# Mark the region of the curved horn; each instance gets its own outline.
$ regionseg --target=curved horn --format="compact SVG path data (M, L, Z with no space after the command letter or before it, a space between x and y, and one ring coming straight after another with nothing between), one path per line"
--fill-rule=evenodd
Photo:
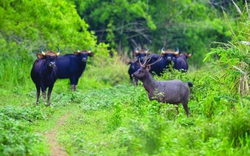
M56 46L58 50L58 53L60 53L60 48L57 46Z
M146 53L148 53L149 49L147 47L146 49Z
M177 52L179 53L179 48L177 46L176 51Z
M41 51L42 55L45 55L45 52L43 51L44 47L43 45L40 49L40 53Z
M138 47L136 47L135 52L136 53L140 52L138 51Z
M43 52L44 47L43 45L40 49L40 52Z
M166 53L164 51L164 47L162 47L161 52L162 53Z
M90 47L89 46L90 50L87 52L90 53L92 52L92 48Z
M174 53L174 55L179 55L180 51L179 53L179 49L178 47Z
M175 52L172 54L176 55L179 55L179 52Z
M57 46L56 46L58 50L57 56L59 56L61 51L60 52L60 48Z
M192 53L188 53L187 56L188 58L192 56L193 54L193 50Z
M76 52L79 53L80 51L77 46Z

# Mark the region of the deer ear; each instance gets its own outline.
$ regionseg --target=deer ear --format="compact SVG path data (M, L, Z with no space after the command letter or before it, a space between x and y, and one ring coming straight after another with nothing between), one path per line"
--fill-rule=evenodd
M147 65L146 70L149 71L150 71L151 67L150 65Z

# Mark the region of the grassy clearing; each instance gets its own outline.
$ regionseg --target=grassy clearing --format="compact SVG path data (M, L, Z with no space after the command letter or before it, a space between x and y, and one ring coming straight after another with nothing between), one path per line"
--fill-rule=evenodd
M180 107L180 115L176 115L175 108L171 105L165 105L158 114L158 106L160 104L155 101L148 101L145 90L141 86L137 87L129 85L119 85L114 87L99 89L94 89L86 92L78 91L72 94L67 91L53 92L53 102L51 107L46 107L42 104L34 107L35 93L23 94L12 94L11 103L7 104L8 99L0 114L10 117L1 121L9 124L9 120L14 120L28 126L28 130L16 129L22 138L27 141L21 143L19 142L15 143L25 146L32 143L34 147L26 147L27 151L23 153L20 151L20 155L36 155L38 150L41 155L48 155L49 151L47 141L43 135L53 129L61 116L68 114L66 122L58 131L56 137L61 144L66 150L69 155L171 155L213 155L219 153L229 155L244 155L249 154L249 142L250 140L248 135L250 127L248 122L250 118L249 107L249 99L244 98L244 108L236 101L230 101L226 98L218 98L219 94L209 97L205 100L201 100L201 95L206 96L206 94L196 91L201 84L195 82L196 86L192 90L192 94L189 106L192 114L190 118L186 118L184 110ZM13 147L13 142L9 148L15 153L19 151ZM5 152L5 156L11 154L11 151ZM213 95L209 89L208 94ZM25 138L27 133L30 138ZM23 105L17 105L20 101ZM36 137L38 140L32 142ZM9 127L2 127L6 130ZM16 127L20 124L15 123ZM5 134L10 138L9 134ZM14 127L10 127L10 130Z
M60 140L70 154L71 155L167 155L212 155L216 154L237 155L244 155L249 154L248 144L250 140L248 135L249 125L247 120L250 118L250 114L247 108L243 108L236 104L237 108L224 110L226 106L218 107L214 112L213 116L207 117L206 113L192 98L190 102L190 108L193 116L189 118L185 118L185 112L181 109L181 113L177 116L174 108L170 105L165 105L160 114L158 112L158 103L154 101L149 102L142 87L133 87L125 85L109 89L88 92L88 95L99 95L100 99L94 99L87 97L78 105L78 109L71 114L69 119L65 126L60 131ZM108 100L102 100L105 95ZM249 100L244 103L249 105Z
M112 70L116 67L110 62L99 64L105 68L100 68L93 62L88 67L80 81L76 92L71 93L68 80L58 80L52 93L51 106L47 108L41 99L39 106L35 106L36 94L35 88L29 76L30 68L30 64L21 65L22 69L19 74L19 80L14 79L9 79L5 82L1 81L0 110L0 114L1 120L0 129L3 133L0 134L0 155L47 155L51 154L48 138L45 138L46 134L56 129L56 139L69 155L183 155L249 155L250 131L250 99L249 94L242 94L243 88L239 87L241 83L247 83L246 79L241 79L242 73L238 70L234 68L229 68L225 64L230 61L225 59L221 66L211 64L199 70L191 71L187 73L180 73L175 71L166 73L161 77L154 77L158 80L180 79L184 81L190 81L194 83L194 87L191 90L191 95L189 105L191 116L187 118L181 105L180 108L180 114L178 116L173 105L164 104L160 111L158 108L161 104L155 101L149 101L146 92L141 84L137 87L128 84L129 80L127 73L127 65L120 63L118 72ZM67 117L64 124L57 128L59 118L66 115ZM248 68L239 66L242 70L247 71ZM8 68L17 69L10 66L5 66Z

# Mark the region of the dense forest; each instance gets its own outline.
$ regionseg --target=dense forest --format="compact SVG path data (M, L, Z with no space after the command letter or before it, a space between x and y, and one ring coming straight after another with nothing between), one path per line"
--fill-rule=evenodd
M250 155L250 80L250 0L84 0L1 0L0 5L0 93L0 155L108 155L193 155L231 155ZM160 54L162 48L169 49L174 49L193 54L188 60L189 68L188 72L166 71L160 76L153 75L155 80L167 80L178 79L184 81L191 81L194 85L191 89L189 105L191 115L187 118L181 104L177 115L174 105L160 103L154 100L150 101L141 82L136 86L132 85L129 80L127 61L134 60L134 53L136 48L149 50L151 54ZM35 104L36 96L36 90L30 75L32 66L43 45L45 51L57 51L57 45L61 51L60 55L71 54L79 50L91 50L95 55L88 59L86 69L80 79L76 91L71 91L68 80L56 80L51 99L51 106L47 107L41 98L38 105Z

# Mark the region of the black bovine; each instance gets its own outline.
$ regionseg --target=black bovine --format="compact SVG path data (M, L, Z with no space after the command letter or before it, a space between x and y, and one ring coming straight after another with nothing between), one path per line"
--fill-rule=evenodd
M72 91L75 91L78 83L79 79L83 73L86 67L87 63L88 57L92 57L94 54L93 52L85 50L80 50L82 51L78 51L73 54L67 54L63 56L58 57L58 58L56 61L56 65L58 69L58 79L70 79L70 83Z
M40 94L40 90L42 91L42 95L44 100L46 99L46 91L48 87L48 93L47 98L48 96L47 105L50 105L51 92L52 92L55 81L56 82L58 75L58 71L55 62L60 53L60 49L58 47L58 53L51 51L43 52L43 46L41 49L41 53L37 54L37 59L34 63L31 72L31 77L33 81L35 84L37 92L37 98L36 102L38 105Z

